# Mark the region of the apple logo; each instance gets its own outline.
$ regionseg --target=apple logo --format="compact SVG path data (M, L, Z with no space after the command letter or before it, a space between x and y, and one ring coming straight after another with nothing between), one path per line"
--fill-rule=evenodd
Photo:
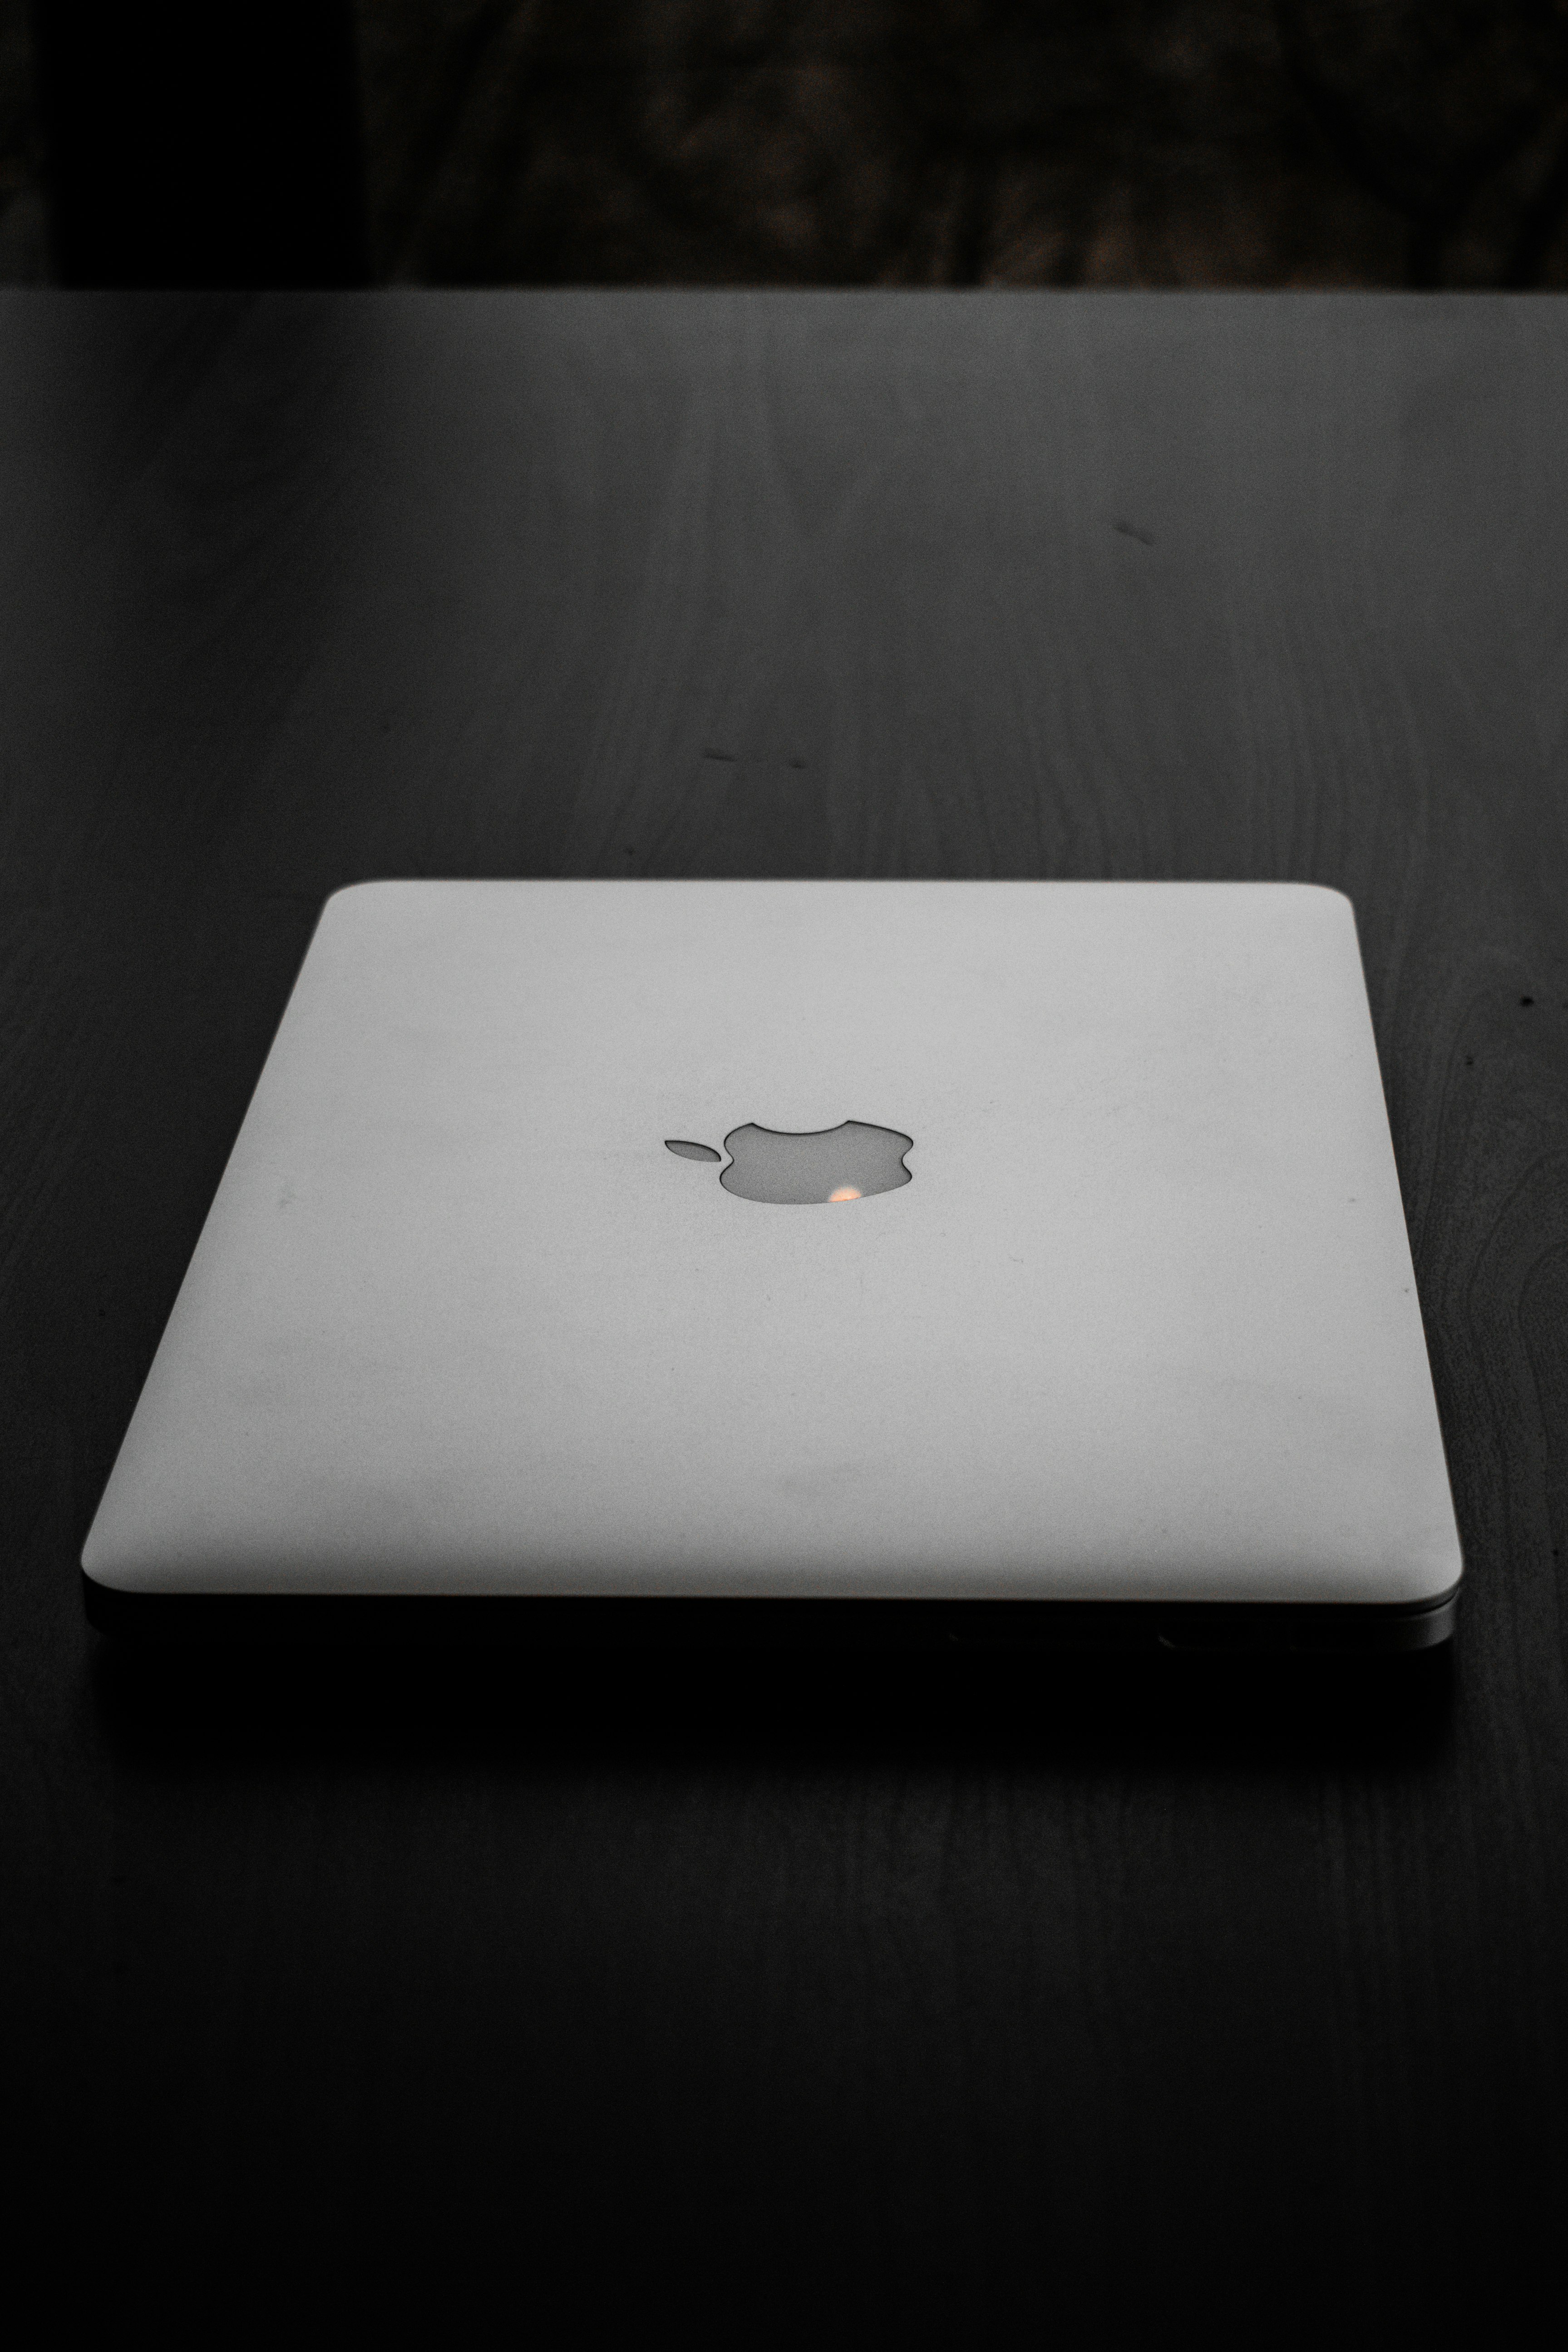
M772 1130L752 1123L738 1128L724 1137L724 1148L732 1157L719 1177L723 1189L742 1198L774 1204L811 1204L850 1202L902 1187L912 1180L902 1155L913 1147L912 1137L878 1125L849 1119L828 1130L801 1132ZM717 1164L723 1154L701 1143L667 1139L666 1149L679 1158Z

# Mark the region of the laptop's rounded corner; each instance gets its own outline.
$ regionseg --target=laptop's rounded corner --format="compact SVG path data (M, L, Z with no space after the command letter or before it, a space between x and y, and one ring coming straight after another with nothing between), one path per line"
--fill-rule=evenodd
M1356 919L1355 905L1348 893L1335 886L1318 882L1300 881L1282 886L1311 903L1326 915L1331 910L1336 919L1347 915L1353 924Z
M134 1610L136 1595L115 1585L89 1569L84 1557L79 1567L83 1608L88 1623L99 1633L109 1633L121 1630L127 1607Z
M104 1524L110 1515L100 1508L98 1518L90 1528L79 1556L79 1566L86 1594L109 1597L106 1605L111 1606L120 1601L133 1603L137 1599L156 1591L159 1582L155 1575L150 1579L137 1555L139 1548L115 1539L113 1530Z
M1464 1580L1463 1561L1459 1561L1456 1574L1454 1563L1445 1563L1443 1584L1419 1591L1405 1601L1398 1612L1403 1633L1401 1647L1426 1650L1450 1643L1457 1629L1458 1604Z
M372 877L341 885L327 894L321 904L319 919L324 921L332 910L342 910L350 900L361 906L370 898L379 897L404 888L406 885L392 877Z

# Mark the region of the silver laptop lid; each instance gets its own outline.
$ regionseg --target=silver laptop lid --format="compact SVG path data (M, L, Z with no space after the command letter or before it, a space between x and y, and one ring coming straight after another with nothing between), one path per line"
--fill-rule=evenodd
M90 1533L83 1565L100 1584L135 1592L762 1594L1418 1603L1450 1589L1461 1564L1350 903L1331 891L1283 885L521 882L363 885L328 901Z

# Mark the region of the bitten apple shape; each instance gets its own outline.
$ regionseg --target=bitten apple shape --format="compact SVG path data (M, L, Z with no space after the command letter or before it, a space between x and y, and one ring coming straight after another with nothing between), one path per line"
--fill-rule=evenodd
M772 1204L794 1205L842 1203L900 1188L912 1180L902 1155L914 1147L911 1136L875 1124L848 1119L832 1129L801 1132L773 1130L751 1122L730 1132L723 1140L731 1159L720 1176L723 1189L742 1198ZM703 1144L670 1139L665 1147L679 1157L716 1163L722 1155Z

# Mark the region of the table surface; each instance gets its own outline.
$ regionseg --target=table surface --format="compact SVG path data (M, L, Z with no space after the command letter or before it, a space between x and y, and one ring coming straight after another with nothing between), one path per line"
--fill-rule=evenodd
M766 2314L998 2338L1007 2308L1092 2294L1101 2322L1320 2294L1341 2322L1500 2286L1558 2234L1568 2177L1568 1712L1560 1552L1568 1540L1567 305L1538 298L647 293L7 299L0 308L1 871L4 1938L13 2138L37 2184L177 2298L259 2259L292 2287L504 2267L529 2309L548 2283L759 2330ZM80 1615L79 1548L324 894L366 877L560 874L1279 877L1333 884L1354 899L1469 1575L1451 1666L1302 1675L1176 1661L955 1668L885 1662L146 1661L98 1644Z

